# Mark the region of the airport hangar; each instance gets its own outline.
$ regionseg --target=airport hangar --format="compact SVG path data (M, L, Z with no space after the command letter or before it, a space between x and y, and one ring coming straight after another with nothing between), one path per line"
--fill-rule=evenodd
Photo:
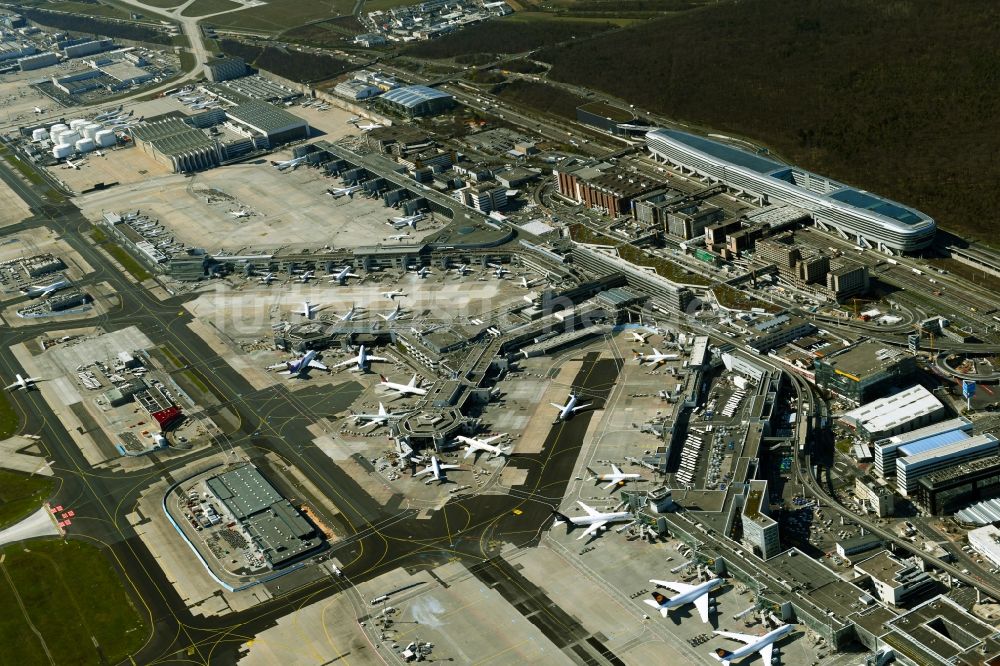
M724 184L728 187L766 202L773 200L784 202L809 211L818 225L835 229L863 244L877 244L879 248L902 252L913 252L929 246L936 233L936 222L924 213L870 193L856 189L807 171L716 141L676 130L658 129L646 133L647 147L655 158Z

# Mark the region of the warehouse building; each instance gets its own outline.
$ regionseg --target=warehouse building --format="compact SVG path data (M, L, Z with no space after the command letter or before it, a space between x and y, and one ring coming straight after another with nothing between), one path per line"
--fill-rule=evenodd
M380 102L392 111L410 118L420 116L435 115L451 109L454 104L454 99L452 95L426 86L415 85L396 88L391 90L381 96Z
M935 441L940 446L947 445L968 437L967 433L973 429L972 423L963 416L920 428L904 434L895 435L884 439L879 440L874 443L874 467L876 474L884 479L894 477L896 472L895 461L899 454L899 448L903 446L920 444L930 441Z
M916 372L916 364L913 356L874 340L865 340L836 352L816 359L814 363L816 385L820 389L834 393L853 404L864 404L893 386L902 384Z
M997 439L993 434L986 433L972 437L968 437L948 445L928 448L932 443L928 443L901 447L896 461L897 473L897 491L904 496L910 496L916 490L919 479L936 471L954 467L959 464L997 455L1000 450Z
M54 53L46 52L40 54L19 58L17 61L21 71L29 71L55 65L59 63L59 57Z
M975 529L971 530L968 534L969 545L986 558L995 566L1000 566L1000 529L995 525L991 524Z
M272 148L290 142L308 138L310 131L309 125L305 120L271 104L260 100L249 100L226 110L226 126L243 135L262 138L262 147Z
M352 101L358 101L375 97L381 94L382 90L361 80L353 79L340 82L334 87L334 93Z
M94 54L109 50L113 48L115 43L110 39L102 39L98 40L91 40L80 43L76 43L66 46L63 50L64 55L68 58L76 58Z
M873 441L909 431L935 422L945 415L945 408L938 398L921 385L916 385L901 392L866 404L841 416L840 420L849 427L854 428L859 436L869 441Z
M212 82L218 82L225 81L242 77L246 75L248 70L245 61L239 57L220 57L208 61L205 66L205 70L206 78Z
M324 542L316 530L294 506L286 499L251 465L247 464L207 479L206 484L211 491L225 506L234 519L242 525L273 568L284 566L318 549Z
M923 510L932 515L940 515L951 514L972 503L1000 496L1000 456L990 456L937 471L920 478L915 492L911 497Z
M170 166L175 173L185 173L216 167L222 159L221 149L217 141L208 137L204 132L189 125L179 118L171 118L164 120L139 124L132 129L132 136L136 146L159 162Z

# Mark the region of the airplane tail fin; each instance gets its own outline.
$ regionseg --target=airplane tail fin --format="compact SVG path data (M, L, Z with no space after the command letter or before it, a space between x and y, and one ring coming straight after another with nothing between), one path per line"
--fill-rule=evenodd
M383 375L380 374L379 376L382 383L388 383L388 379Z
M714 652L710 653L715 658L721 662L723 666L729 666L729 659L733 653L722 648L717 648Z
M562 513L556 510L552 510L552 514L555 518L554 525L563 524L567 524L568 531L573 529L573 524L569 517Z
M586 471L590 474L596 485L600 483L599 475L592 469L588 466L589 467L585 467Z
M664 618L668 617L669 610L665 605L668 600L668 598L660 592L654 591L652 594L652 598L644 600L644 603L652 607L657 609Z

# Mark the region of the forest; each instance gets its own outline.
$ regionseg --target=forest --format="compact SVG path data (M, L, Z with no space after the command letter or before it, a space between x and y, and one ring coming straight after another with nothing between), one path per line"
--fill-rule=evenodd
M77 33L90 34L98 36L138 41L155 44L172 45L171 37L163 32L137 24L102 20L85 16L51 12L25 7L21 7L18 11L27 19L41 25Z
M992 184L1000 180L997 140L1000 128L1000 45L995 28L1000 22L1000 4L971 0L800 0L761 0L743 3L727 3L638 25L623 31L542 50L534 58L554 65L549 77L594 88L635 103L637 107L765 144L777 155L815 171L904 202L932 215L945 227L959 234L990 241L1000 195Z
M227 55L240 57L253 67L265 70L283 78L302 83L326 80L355 68L355 66L346 61L334 57L309 53L272 46L258 46L234 40L224 39L219 42L219 48Z

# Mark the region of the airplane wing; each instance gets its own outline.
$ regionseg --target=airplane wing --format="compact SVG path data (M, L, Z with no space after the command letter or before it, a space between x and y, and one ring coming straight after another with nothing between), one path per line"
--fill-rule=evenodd
M564 405L562 405L555 403L551 403L549 404L557 409L562 410L564 407Z
M603 487L604 490L608 490L612 488L619 483L617 479L613 479L607 484Z
M5 390L10 390L15 388L19 388L21 386L16 382L12 384L5 387Z
M623 473L621 469L619 468L614 464L611 465L613 475L622 475Z
M591 406L593 404L591 403L587 403L587 404L575 406L573 409L574 413L575 412L585 409Z
M267 365L267 369L272 370L283 369L287 369L288 365L287 363L283 362L281 363L276 364L268 366Z
M600 515L600 512L593 508L585 504L581 501L577 501L578 505L585 510L585 511L589 516L593 516Z
M762 664L767 665L772 663L772 655L774 644L772 643L768 643L759 650L762 658Z
M415 478L421 476L425 474L429 474L433 473L433 468L431 467L425 467L425 468L413 474L414 479Z
M309 367L321 370L328 370L328 367L324 364L320 362L315 360L311 360L308 365Z
M694 604L703 622L708 624L709 620L709 594L707 590L706 592L695 599ZM770 661L765 661L765 664L770 664Z
M464 458L468 458L473 455L477 450L477 448L471 445L470 446L466 448L466 452L465 453Z
M605 521L600 521L590 524L577 540L580 540L595 533L605 526L608 521L604 520Z
M758 636L743 634L732 632L728 632L720 630L716 630L714 633L729 639L738 641L748 645L757 642L761 638ZM765 660L765 664L771 663L769 661Z
M695 586L679 582L660 580L650 579L650 582L669 589L678 594L682 594L694 589Z
M358 363L358 357L353 357L346 360L336 363L331 367L336 368Z
M460 465L452 464L440 464L439 467L442 471L452 469L460 469Z
M374 361L387 362L388 360L387 358L378 356L368 356L366 357L368 361Z

